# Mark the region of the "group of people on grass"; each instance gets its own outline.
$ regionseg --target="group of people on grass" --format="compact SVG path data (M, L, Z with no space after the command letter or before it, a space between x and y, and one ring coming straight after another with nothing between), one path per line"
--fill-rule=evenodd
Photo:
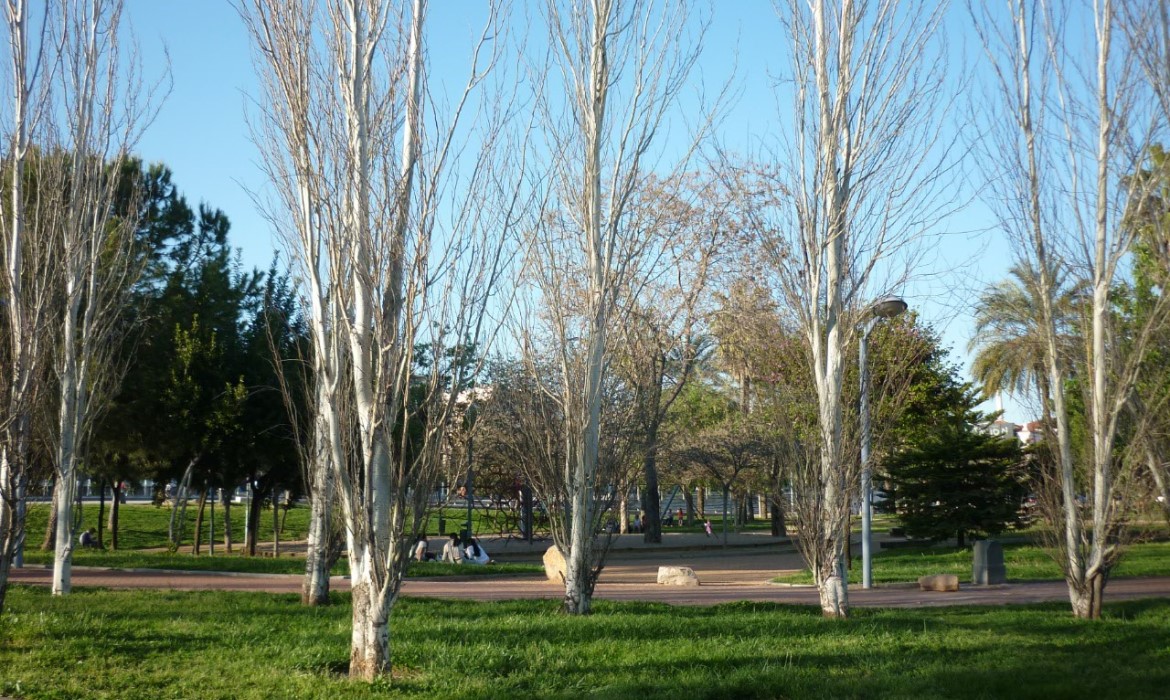
M413 558L417 561L441 561L445 563L460 564L465 563L479 565L485 565L493 563L486 551L476 538L461 539L459 535L453 533L445 544L441 556L437 556L429 551L429 544L425 534L420 534L416 543L413 553Z
M685 522L685 514L684 510L680 508L677 512L677 520L675 514L668 511L661 521L662 527L682 527ZM645 525L645 511L640 511L634 520L630 531L633 533L641 533ZM712 528L710 520L708 518L704 523L704 531L708 537L712 537Z

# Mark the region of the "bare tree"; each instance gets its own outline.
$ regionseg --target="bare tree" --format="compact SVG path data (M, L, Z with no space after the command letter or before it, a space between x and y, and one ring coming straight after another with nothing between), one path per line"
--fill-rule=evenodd
M1039 322L1053 418L1049 510L1058 528L1053 544L1064 572L1074 615L1084 618L1099 618L1106 582L1119 557L1129 501L1127 493L1135 459L1119 452L1118 429L1130 405L1141 365L1156 330L1165 323L1169 304L1161 298L1139 326L1120 333L1115 290L1139 228L1129 218L1149 196L1150 179L1136 176L1145 168L1153 135L1165 125L1165 112L1159 109L1137 63L1139 53L1117 28L1118 8L1109 0L1077 7L1016 0L1004 16L973 9L996 82L997 97L988 113L990 179L999 186L992 192L1001 223L1021 261L1039 271ZM1062 361L1056 305L1059 291L1053 267L1063 260L1072 276L1089 286L1079 326L1081 344L1072 363ZM1074 372L1083 395L1086 444L1076 444L1068 381Z
M1121 26L1145 77L1145 81L1153 93L1163 126L1170 120L1170 10L1165 3L1123 3L1119 9ZM1164 362L1144 362L1145 377L1140 380L1137 399L1133 408L1135 419L1142 421L1146 436L1144 442L1145 464L1164 517L1170 522L1170 462L1166 455L1170 432L1163 407L1170 398L1170 382L1166 379ZM1164 225L1170 203L1163 193L1154 188L1142 203L1142 209L1134 218L1144 234L1139 244L1147 254L1146 283L1159 290L1150 297L1164 297L1168 267L1164 259L1170 250L1167 240L1170 233ZM1156 146L1147 176L1163 182L1170 174L1164 146ZM1170 328L1162 327L1152 347L1164 347L1170 340Z
M816 0L786 3L780 15L792 56L791 136L785 139L774 166L753 173L741 190L753 199L754 220L779 305L794 315L793 325L807 344L817 402L818 493L803 492L815 516L800 533L826 616L845 617L849 611L845 569L849 508L857 491L857 469L844 453L843 380L848 348L873 299L897 291L926 252L921 238L953 207L954 197L941 191L951 182L950 154L941 139L948 96L938 35L945 3L879 1L870 2Z
M553 532L566 563L564 610L574 614L588 614L597 570L593 522L609 485L599 480L603 396L608 380L614 328L624 321L623 301L637 299L648 275L646 265L654 257L652 227L631 222L631 200L648 182L656 154L651 149L694 64L701 41L690 47L687 8L644 0L581 0L569 3L547 2L545 9L554 68L547 71L560 79L547 81L538 103L552 159L549 211L531 235L526 278L539 298L542 313L524 313L521 345L529 354L551 346L559 357L558 385L544 388L564 410L564 459L560 488L570 501L563 515L570 520L562 538ZM680 172L690 153L686 153L674 171L662 175L668 180ZM539 321L542 331L530 327Z
M493 289L507 263L505 243L525 204L514 185L523 179L524 144L506 143L515 106L509 93L472 100L506 42L501 38L499 8L492 6L482 35L473 48L469 82L451 103L427 92L424 34L425 0L417 0L401 15L373 0L320 3L288 0L250 0L239 7L253 37L263 89L255 131L278 201L267 209L299 269L312 341L318 461L312 478L317 484L328 469L344 523L353 590L353 617L350 676L370 680L390 669L389 623L413 540L425 522L427 502L440 471L444 430L469 367L434 361L424 372L415 364L415 343L425 340L436 358L448 347L479 341ZM469 106L479 108L473 136L479 150L468 156L456 140L460 118ZM456 158L466 166L462 180L443 175ZM447 122L446 130L429 130L426 124ZM313 500L327 496L329 488L316 488ZM313 518L328 517L318 503Z
M3 84L13 92L4 96L8 104L2 137L4 141L3 170L6 193L0 214L3 278L0 287L0 330L3 334L3 346L0 350L3 389L0 434L0 612L4 602L10 569L24 542L24 495L28 477L33 425L33 409L41 383L47 343L43 331L47 319L50 282L51 243L39 234L41 208L36 190L26 188L36 164L30 163L30 152L46 116L48 84L55 66L52 42L48 40L50 5L44 4L42 16L30 16L29 4L22 0L6 0L4 8L11 79Z
M628 302L629 310L616 348L615 371L633 391L642 463L643 538L647 543L662 543L658 458L661 428L668 412L689 381L695 366L706 353L705 322L709 286L728 239L739 225L728 212L729 197L722 192L713 178L705 182L697 174L687 174L675 183L649 183L631 198L632 213L630 226L652 226L651 235L656 237L654 260L647 268L658 271L640 287L641 297Z
M729 412L722 421L703 430L690 433L683 441L685 446L675 452L674 457L680 462L691 465L706 473L721 487L723 504L722 523L722 534L723 546L727 545L727 532L732 492L741 489L751 473L767 462L767 445L746 415Z
M57 526L52 591L57 595L69 593L74 520L72 511L79 463L84 455L92 423L120 380L124 362L114 362L125 323L120 323L130 291L142 271L135 249L136 206L124 200L124 167L143 128L150 121L154 92L141 84L134 55L121 42L122 0L90 0L61 3L59 41L61 56L56 92L61 157L56 164L63 170L59 185L66 190L53 232L60 238L60 308L54 309L53 324L59 345L53 359L59 394L54 461L62 493L55 501Z

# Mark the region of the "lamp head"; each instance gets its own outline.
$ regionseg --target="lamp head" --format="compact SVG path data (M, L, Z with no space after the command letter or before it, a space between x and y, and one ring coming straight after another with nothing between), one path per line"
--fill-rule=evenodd
M875 317L884 318L893 318L905 312L908 307L907 303L899 297L890 295L882 298L875 301L871 307L871 311Z

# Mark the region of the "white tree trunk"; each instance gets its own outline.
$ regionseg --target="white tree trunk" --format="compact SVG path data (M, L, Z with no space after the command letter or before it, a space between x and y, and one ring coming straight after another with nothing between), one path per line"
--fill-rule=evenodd
M1113 27L1119 16L1110 0L1075 9L1058 4L1034 6L1019 0L1010 5L1012 29L1007 42L994 26L999 18L989 12L985 19L993 28L982 31L1010 112L1015 144L1026 153L1026 162L1016 164L1014 154L1004 161L1025 200L1004 217L1010 229L1020 211L1026 211L1027 230L1014 232L1023 253L1037 266L1040 277L1040 324L1056 434L1056 506L1047 514L1059 525L1058 548L1075 616L1098 618L1110 570L1117 564L1127 496L1114 486L1134 462L1115 454L1119 416L1129 404L1154 330L1166 322L1166 301L1160 298L1147 311L1140 328L1126 330L1126 343L1115 337L1115 305L1111 294L1118 270L1124 266L1138 227L1121 224L1127 212L1145 211L1147 193L1141 177L1132 177L1147 168L1148 147L1162 123L1146 122L1146 90L1137 83L1135 46L1144 46L1146 37L1111 48ZM1074 329L1058 327L1054 307L1060 292L1056 278L1061 262L1068 262L1091 292L1081 324ZM1078 367L1089 449L1075 452L1066 386L1070 367ZM1094 52L1069 52L1060 47L1066 23L1091 38ZM1079 333L1084 354L1075 361L1069 357L1072 333ZM1148 428L1138 420L1132 440L1142 441ZM1045 59L1033 65L1033 36ZM1142 25L1137 34L1148 34L1154 28ZM998 113L993 124L1006 123ZM1047 116L1054 124L1039 123Z
M333 477L328 444L328 424L324 417L328 409L323 389L319 388L316 424L310 476L312 480L310 520L306 556L305 577L302 588L302 603L309 605L323 605L328 603L332 504L334 497Z
M76 496L76 474L67 479L58 474L59 483L61 484L60 497L54 500L53 506L56 510L57 524L55 541L52 586L52 595L65 595L71 591L71 557L74 545L72 506Z
M423 519L418 500L430 492L438 443L453 399L441 396L436 372L428 388L429 414L413 404L421 388L411 358L421 317L443 329L454 307L460 323L466 305L477 304L484 277L461 279L447 287L455 261L469 256L461 248L429 267L434 200L418 203L415 198L438 196L415 181L425 124L421 113L424 0L414 0L408 14L372 0L309 4L294 0L249 0L243 13L256 44L266 92L264 134L273 153L265 162L286 203L280 219L293 218L290 246L304 273L314 351L314 378L317 383L315 461L328 463L332 485L316 484L311 545L322 564L306 563L305 591L324 591L327 510L322 506L333 488L345 527L353 591L350 677L371 680L390 671L388 621L407 559L401 543ZM401 445L398 429L412 420L428 423L422 444ZM440 153L425 185L435 187L445 153ZM475 67L468 92L482 79L481 66ZM459 342L479 333L460 325ZM436 149L448 148L455 125ZM427 294L452 294L435 303ZM451 236L453 250L459 246L460 232ZM403 149L393 153L400 129Z
M6 300L0 309L6 316L8 375L0 378L4 389L2 410L6 413L0 419L0 567L0 614L4 609L9 571L17 552L23 529L21 518L23 498L22 488L27 474L27 458L30 441L32 383L37 375L35 365L39 357L36 334L27 333L36 323L29 312L34 308L24 284L30 269L26 238L24 180L30 132L29 114L33 90L32 78L46 48L42 46L29 56L27 4L21 0L12 0L4 6L10 49L8 53L12 89L11 130L5 145L10 171L9 210L5 212L3 248L3 284L0 291Z

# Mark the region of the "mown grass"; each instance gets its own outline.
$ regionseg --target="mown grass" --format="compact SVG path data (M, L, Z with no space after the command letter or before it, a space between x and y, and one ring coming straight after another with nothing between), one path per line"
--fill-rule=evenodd
M335 606L302 608L294 596L211 592L120 592L84 590L56 599L42 589L12 588L0 633L0 694L33 700L68 698L198 698L202 700L294 698L671 698L1030 698L1083 697L1162 698L1170 681L1170 600L1107 604L1104 621L1089 623L1070 618L1066 605L911 610L857 610L850 621L826 621L813 608L741 603L708 608L672 607L658 604L597 602L594 615L576 619L559 614L557 601L470 602L404 599L392 617L393 680L369 684L346 680L350 615L347 596L334 595Z
M956 574L963 582L972 578L972 548L942 547L929 547L917 549L882 550L875 555L873 562L873 578L875 583L895 583L916 581L920 576L935 574ZM1005 568L1009 581L1053 580L1063 578L1060 569L1043 547L1022 543L1004 544ZM1170 542L1136 544L1129 547L1113 575L1125 577L1170 576ZM811 584L814 580L808 570L797 573L778 577L773 580L780 583ZM855 557L850 572L850 583L861 583L861 567L860 558Z
M303 574L305 566L304 558L251 558L238 555L197 556L158 552L97 551L76 549L73 556L73 566L91 566L124 569L166 569L188 571L206 571L275 574ZM411 562L407 571L407 577L487 576L539 575L543 573L543 567L536 564L510 563L494 563L488 566L455 565L438 562ZM25 560L27 565L50 565L53 560L53 552L27 552ZM341 576L348 575L348 562L343 557L330 573Z
M119 506L119 548L127 550L158 548L167 548L167 535L171 510L169 506L157 507L148 503L131 503ZM37 548L43 539L50 508L46 501L28 504L26 523L27 541L31 548ZM288 541L307 538L309 513L308 506L293 505L286 515L279 513L284 519L281 539ZM239 545L244 539L245 507L237 504L231 508L233 539ZM273 538L272 509L261 510L258 534L259 542L270 542ZM79 531L97 526L99 507L98 503L86 502L83 509ZM193 500L186 509L186 525L182 545L193 544L197 503ZM222 505L216 504L216 539L222 543L223 530ZM205 547L210 533L210 509L207 509L203 526L203 543ZM110 541L109 532L105 531L102 538L108 547ZM107 501L105 511L108 517L110 505Z
M167 548L167 536L171 511L169 506L157 506L147 503L132 503L119 506L119 548L125 550ZM307 505L297 503L285 514L281 512L282 522L281 541L304 540L308 532L309 509ZM27 540L35 549L43 539L50 508L48 502L33 502L28 505L26 525ZM236 503L231 509L233 540L238 547L244 538L245 506ZM461 531L466 521L466 510L447 508L444 512L446 534ZM261 511L258 538L261 543L271 543L273 536L272 509L268 508ZM480 508L473 512L473 527L477 536L495 534L490 517ZM97 503L85 502L81 520L81 530L97 526L99 507ZM197 504L193 499L189 504L186 513L187 521L182 544L191 545L194 541L194 529ZM224 525L222 504L217 504L215 532L218 550L222 546ZM439 531L439 516L437 511L429 515L426 531L434 538ZM208 507L202 527L204 548L210 535L210 510ZM103 519L103 541L108 547L111 541ZM108 518L110 505L107 501L105 514Z

